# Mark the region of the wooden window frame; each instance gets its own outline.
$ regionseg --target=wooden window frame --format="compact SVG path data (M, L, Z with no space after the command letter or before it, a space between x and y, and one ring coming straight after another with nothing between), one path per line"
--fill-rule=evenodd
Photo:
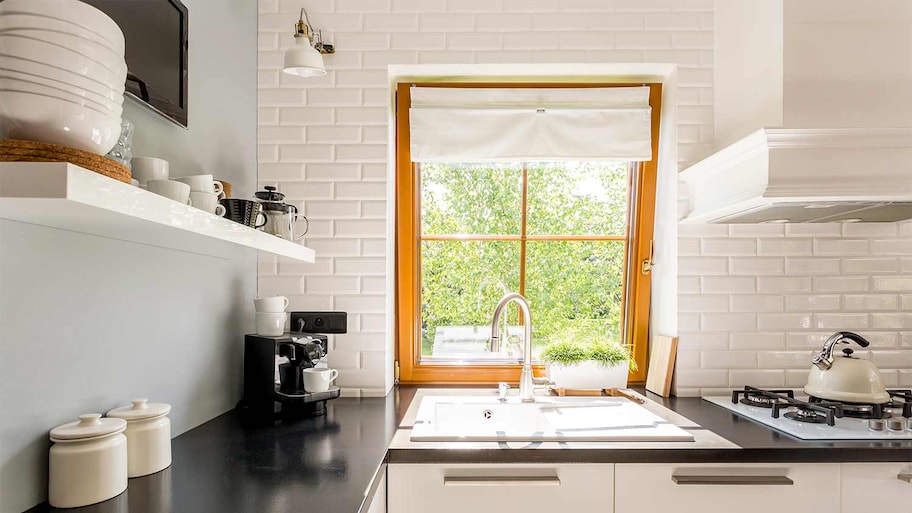
M628 382L633 385L645 383L648 353L651 276L646 263L651 262L654 240L655 211L662 90L662 84L597 83L398 83L396 89L395 172L396 210L395 233L395 332L397 379L400 384L432 384L476 385L500 382L519 382L520 364L471 363L463 365L420 363L420 248L420 195L417 170L411 159L409 124L410 88L417 85L422 87L551 88L617 87L648 86L651 111L652 160L640 163L630 186L629 237L633 245L626 253L623 322L625 329L625 343L631 345L638 369L630 372ZM542 374L542 365L536 365L537 374Z

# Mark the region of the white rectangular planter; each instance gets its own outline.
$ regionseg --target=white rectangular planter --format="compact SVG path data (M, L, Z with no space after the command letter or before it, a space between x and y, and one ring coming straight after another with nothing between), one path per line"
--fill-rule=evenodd
M626 360L608 368L600 362L590 360L571 365L552 363L548 364L548 377L558 387L565 388L580 389L626 388L629 368L629 362Z

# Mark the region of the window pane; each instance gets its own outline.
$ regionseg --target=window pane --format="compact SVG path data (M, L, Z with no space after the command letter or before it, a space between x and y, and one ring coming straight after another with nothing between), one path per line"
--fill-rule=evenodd
M598 336L620 342L625 252L625 242L619 241L529 241L527 250L528 254L527 274L525 287L533 318L533 346L536 355L546 343L565 337Z
M532 163L528 165L528 235L626 235L628 193L628 179L627 162L558 162L554 163Z
M489 342L491 317L498 301L505 293L519 290L519 242L456 241L423 241L421 249L421 300L422 334L421 357L468 359L492 358ZM516 324L515 313L509 317L512 325Z
M520 164L497 164L421 163L420 167L421 183L422 234L441 234L516 235L520 233L521 214L522 168Z

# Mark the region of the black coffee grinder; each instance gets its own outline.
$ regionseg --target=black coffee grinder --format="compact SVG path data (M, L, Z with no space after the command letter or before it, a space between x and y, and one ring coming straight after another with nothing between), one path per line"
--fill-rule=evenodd
M326 401L339 397L340 391L337 386L331 386L327 391L313 393L306 391L303 384L303 369L314 367L328 352L328 337L324 334L317 334L310 331L320 330L332 334L347 333L347 314L343 312L291 312L292 332L276 337L245 335L244 364L244 397L240 405L244 411L253 415L272 416L280 413L284 416L320 416L326 413Z

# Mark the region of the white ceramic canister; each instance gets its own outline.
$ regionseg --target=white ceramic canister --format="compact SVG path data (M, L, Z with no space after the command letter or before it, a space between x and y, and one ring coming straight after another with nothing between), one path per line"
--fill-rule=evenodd
M162 403L148 403L147 398L133 399L132 405L115 408L108 412L107 416L125 420L127 424L125 433L127 440L128 464L128 477L133 478L156 473L170 466L172 461L171 452L171 436L170 421L167 415L171 409L171 405Z
M61 425L50 431L50 438L53 443L49 457L49 501L51 506L58 508L72 508L90 505L110 499L123 493L127 487L127 439L122 433L128 425L123 419L102 418L101 414L94 413L79 416L79 421Z

